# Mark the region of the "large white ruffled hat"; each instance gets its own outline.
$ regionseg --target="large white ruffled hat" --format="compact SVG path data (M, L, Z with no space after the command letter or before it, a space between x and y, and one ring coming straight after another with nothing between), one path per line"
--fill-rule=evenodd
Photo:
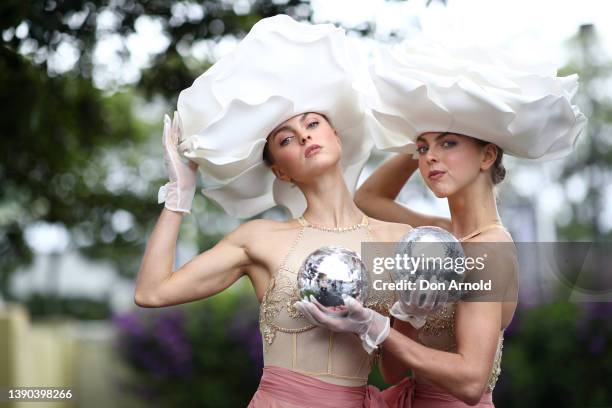
M178 99L178 110L183 126L183 137L179 147L181 154L198 164L205 183L202 193L217 203L229 214L240 217L250 217L278 204L288 208L293 216L301 215L306 207L305 199L299 189L290 183L277 179L263 161L262 155L267 136L274 128L287 119L304 112L317 112L327 116L343 141L341 163L348 188L353 192L360 173L373 147L372 139L368 134L371 123L366 118L366 110L360 94L353 88L356 55L343 30L333 25L300 23L283 14L260 20L230 54L224 56L194 82L192 86L182 91Z
M496 51L477 48L451 49L420 38L408 41L391 48L380 47L378 59L370 66L370 76L372 83L367 100L373 115L387 131L375 135L376 147L387 151L409 150L418 136L430 131L459 133L497 144L509 154L523 158L543 160L560 158L569 153L586 124L586 118L572 102L578 86L578 76L557 77L555 67L529 66Z

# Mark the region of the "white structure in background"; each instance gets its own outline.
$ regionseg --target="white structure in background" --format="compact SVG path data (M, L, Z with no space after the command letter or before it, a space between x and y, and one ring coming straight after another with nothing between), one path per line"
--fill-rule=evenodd
M113 311L117 312L128 309L133 306L133 282L120 277L113 267L109 263L97 262L91 262L73 250L69 249L70 238L66 229L60 224L37 223L26 230L25 236L28 243L35 253L34 261L30 266L16 270L11 276L10 289L19 299L24 299L31 295L38 293L55 295L62 298L69 297L84 297L102 301L108 300Z
M37 254L31 266L17 270L12 276L10 286L12 292L20 299L24 299L35 293L54 294L62 298L83 297L101 301L108 300L112 311L117 313L134 307L133 297L134 285L133 280L122 278L109 263L89 261L74 250L60 254ZM49 283L51 272L53 281L51 287Z
M25 307L18 304L9 304L5 311L0 310L0 384L11 387L29 387L40 386L70 388L74 398L38 406L103 408L111 406L118 406L139 408L146 405L117 388L116 380L129 378L130 370L119 357L113 348L114 331L109 321L93 322L81 322L73 320L46 322L32 322ZM28 402L9 404L10 407L30 406Z
M135 308L134 295L135 279L122 277L110 262L92 261L83 256L76 250L69 247L70 237L63 226L44 223L38 223L26 231L26 240L35 253L34 261L30 266L18 269L11 275L10 290L18 299L23 300L36 293L54 295L60 298L78 297L101 301L108 301L112 313L118 313ZM234 218L203 213L208 231L226 233L228 227L235 228L239 222ZM199 253L199 249L188 238L178 243L175 267L182 265ZM0 311L2 306L0 298Z

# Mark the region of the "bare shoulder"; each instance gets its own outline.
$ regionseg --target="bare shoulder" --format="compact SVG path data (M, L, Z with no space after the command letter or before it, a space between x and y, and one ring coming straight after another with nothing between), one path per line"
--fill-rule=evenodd
M515 267L517 256L517 248L510 234L505 229L499 228L494 228L486 231L469 240L463 245L466 253L473 257L485 254L492 263L493 261L496 268L509 267Z
M258 241L270 239L276 235L286 233L296 229L296 224L298 224L295 220L283 221L264 219L254 219L241 224L224 238L242 246Z
M383 242L396 242L406 233L414 228L408 224L382 221L374 218L369 218L370 228L374 241Z

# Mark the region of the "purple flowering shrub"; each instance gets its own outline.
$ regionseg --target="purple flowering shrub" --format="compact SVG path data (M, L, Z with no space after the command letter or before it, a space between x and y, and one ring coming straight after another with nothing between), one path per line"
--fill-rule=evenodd
M144 309L115 316L113 320L117 332L115 348L122 361L131 369L130 378L121 380L119 386L153 406L166 407L201 407L246 406L257 387L262 370L262 348L258 325L258 309L256 303L243 301L232 295L190 304L158 309Z

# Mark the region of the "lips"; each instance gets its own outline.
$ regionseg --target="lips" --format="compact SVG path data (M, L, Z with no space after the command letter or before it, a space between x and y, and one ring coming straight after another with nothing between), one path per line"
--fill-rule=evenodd
M308 158L312 156L318 152L321 148L321 146L315 144L310 146L305 150L304 155L307 159Z
M441 178L445 173L445 172L437 170L433 170L429 172L428 177L431 180L437 180Z

